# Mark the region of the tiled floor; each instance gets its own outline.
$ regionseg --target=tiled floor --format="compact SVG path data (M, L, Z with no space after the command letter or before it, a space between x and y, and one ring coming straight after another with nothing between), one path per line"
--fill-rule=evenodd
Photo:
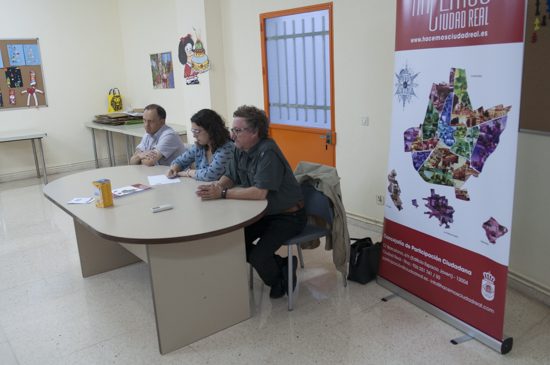
M470 341L457 346L450 345L449 340L462 335L458 331L400 298L385 303L379 299L391 293L373 282L364 286L352 282L345 289L331 262L331 253L320 248L304 251L306 268L299 272L299 283L294 312L287 312L285 299L271 300L267 291L256 277L252 298L253 317L248 320L177 351L161 356L158 350L148 272L145 264L138 264L85 279L81 277L75 238L71 218L43 197L39 179L0 184L0 364L331 364L550 364L550 308L513 290L508 291L505 328L507 334L514 337L514 347L511 353L503 356L476 341ZM368 232L362 224L352 222L349 227L352 237L369 235L378 240L380 232Z

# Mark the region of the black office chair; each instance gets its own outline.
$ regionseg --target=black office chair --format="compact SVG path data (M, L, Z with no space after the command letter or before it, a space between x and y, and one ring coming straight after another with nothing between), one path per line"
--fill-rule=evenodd
M310 223L308 222L302 231L298 234L284 243L288 248L288 310L293 311L293 292L294 282L293 284L292 246L296 244L299 254L301 254L301 244L307 242L321 238L331 234L330 229ZM325 221L329 227L332 225L333 217L333 210L329 199L321 192L317 190L309 183L303 183L301 187L304 198L304 205L307 215L318 217ZM302 264L304 260L300 260Z

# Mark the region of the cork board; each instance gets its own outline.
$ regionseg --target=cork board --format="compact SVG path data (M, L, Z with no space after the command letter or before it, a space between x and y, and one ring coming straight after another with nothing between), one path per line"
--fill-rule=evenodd
M0 111L18 108L27 108L47 106L45 85L43 80L42 63L38 39L0 39Z
M548 106L550 99L550 82L548 82L548 61L550 58L550 13L547 13L547 6L546 1L540 1L540 21L546 15L547 26L541 26L536 33L536 42L532 42L533 37L536 8L536 0L528 0L527 10L524 52L523 77L520 117L519 127L521 132L529 132L543 134L550 134L550 114Z

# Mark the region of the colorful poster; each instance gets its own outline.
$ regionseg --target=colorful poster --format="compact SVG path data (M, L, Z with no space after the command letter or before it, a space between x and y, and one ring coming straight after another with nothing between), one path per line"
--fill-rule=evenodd
M484 0L461 2L442 0L397 0L395 81L387 191L380 276L425 301L497 340L502 340L513 204L517 137L520 103L525 0L513 0L502 2Z
M184 67L184 77L186 81L186 85L195 85L199 84L199 80L198 75L207 72L210 68L210 62L206 53L205 47L200 39L199 35L196 31L196 40L193 40L191 34L187 34L185 37L181 37L178 49L178 57L180 62Z
M23 87L23 81L21 72L20 68L16 67L8 67L4 69L5 71L6 82L8 87L11 88L16 88Z
M25 64L29 66L36 65L40 65L41 63L39 48L37 44L24 44L23 47L25 60Z
M7 44L8 55L9 61L10 66L21 66L25 65L25 62L23 46L22 44Z
M172 61L171 52L164 52L166 53L152 54L150 55L151 67L154 88L159 89L174 88L174 83L173 66Z

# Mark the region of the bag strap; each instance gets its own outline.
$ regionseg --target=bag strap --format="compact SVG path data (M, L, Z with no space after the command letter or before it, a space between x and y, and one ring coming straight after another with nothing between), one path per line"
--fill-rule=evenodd
M112 89L113 91L113 95L120 95L120 92L118 88L114 88Z

